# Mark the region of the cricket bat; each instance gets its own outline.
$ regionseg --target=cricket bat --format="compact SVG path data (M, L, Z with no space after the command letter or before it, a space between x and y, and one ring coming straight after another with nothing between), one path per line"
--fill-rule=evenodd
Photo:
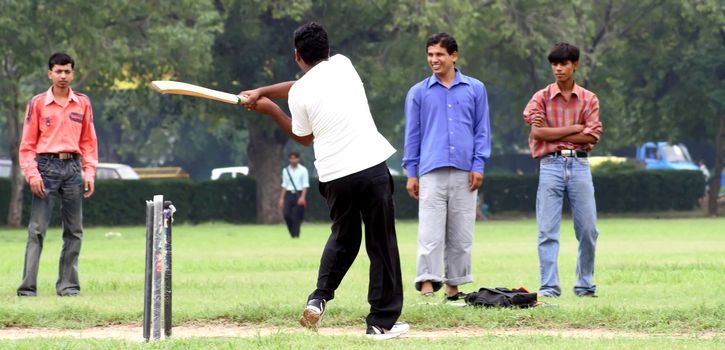
M247 100L242 96L215 90L187 83L175 81L168 81L159 80L155 81L152 81L150 85L155 90L163 94L171 94L184 95L204 98L237 105L244 103Z

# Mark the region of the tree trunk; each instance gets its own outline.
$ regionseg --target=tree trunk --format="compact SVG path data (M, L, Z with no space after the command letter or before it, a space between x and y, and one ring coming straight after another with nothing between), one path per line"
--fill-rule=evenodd
M256 210L257 222L263 224L274 224L282 222L282 215L281 210L278 206L278 202L281 185L281 166L283 159L283 153L287 138L270 120L259 117L251 117L248 123L249 138L248 151L250 166L250 175L256 179Z
M708 198L708 214L712 216L718 216L718 197L721 186L721 179L723 166L723 162L725 157L725 115L720 117L719 130L716 136L716 143L715 162L713 174L710 180L710 188Z
M20 163L18 159L18 151L20 144L20 136L22 132L22 124L20 120L20 105L18 101L20 98L19 86L17 80L10 82L10 106L8 113L5 117L5 122L7 129L7 133L8 151L13 164L10 173L10 203L8 203L8 209L7 224L11 227L20 227L23 216L23 190L25 186L25 182L20 171Z
M11 227L20 227L22 216L22 202L24 186L24 180L19 167L19 145L20 135L22 131L19 119L20 112L18 82L12 82L12 101L10 109L6 119L8 150L12 161L10 201L8 206L7 225Z

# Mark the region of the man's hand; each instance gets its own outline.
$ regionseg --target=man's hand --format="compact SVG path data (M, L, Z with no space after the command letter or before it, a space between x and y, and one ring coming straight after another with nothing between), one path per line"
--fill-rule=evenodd
M483 174L473 171L469 173L469 189L471 192L475 191L482 185L484 177Z
M574 131L574 134L578 134L584 131L584 130L586 126L582 124L575 124L571 126L573 131Z
M84 198L88 198L92 196L94 192L94 181L90 180L85 180L84 188L84 192L85 191L83 196Z
M297 202L297 205L305 208L307 207L307 203L305 198L304 197L300 197Z
M257 101L256 105L255 110L259 113L267 115L272 115L275 111L281 110L279 106L271 100L265 97L260 97Z
M417 177L408 177L407 183L406 185L406 189L410 197L416 200L420 199L419 198L419 181Z
M246 110L256 110L256 105L261 96L260 91L259 89L252 89L254 90L249 90L241 91L238 95L242 96L246 98L246 102L241 104L244 107L248 109Z
M278 204L278 206L281 210L284 206L284 199L282 198L280 198Z
M38 179L31 183L30 186L31 192L38 198L43 199L45 196L45 190L44 183L42 179Z

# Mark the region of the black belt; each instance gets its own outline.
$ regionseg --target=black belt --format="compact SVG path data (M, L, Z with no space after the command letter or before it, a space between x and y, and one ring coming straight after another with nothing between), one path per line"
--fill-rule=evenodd
M550 155L554 155L566 157L573 157L584 158L588 157L588 153L583 151L577 150L570 150L566 149L568 150L561 150L547 154Z
M43 156L50 158L56 158L62 160L74 159L79 155L75 153L66 153L62 152L60 153L41 153L38 155Z

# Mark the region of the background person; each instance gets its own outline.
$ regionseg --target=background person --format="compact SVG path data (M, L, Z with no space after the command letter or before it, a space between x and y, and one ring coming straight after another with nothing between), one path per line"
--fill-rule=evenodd
M304 218L305 209L307 205L306 198L307 191L309 187L309 176L307 168L300 164L300 156L298 152L290 152L288 156L289 165L282 170L282 188L279 201L279 207L283 210L283 214L289 233L292 238L299 238L301 225Z
M74 91L69 87L74 77L74 60L65 53L55 53L49 58L47 74L53 85L45 92L34 96L28 104L19 151L20 165L33 194L22 281L17 290L17 296L35 296L37 292L37 276L43 243L55 201L60 200L63 232L63 246L60 254L58 278L56 284L56 293L61 296L77 296L81 290L78 275L78 260L83 235L82 218L82 200L93 195L95 170L98 162L96 134L93 123L93 114L90 99L85 95Z
M479 81L463 74L455 66L458 55L458 47L454 38L446 33L439 33L430 36L426 42L427 60L433 74L415 85L409 91L405 103L406 126L403 165L408 177L406 189L411 197L419 200L419 213L417 263L415 286L423 296L429 296L446 284L446 301L456 301L462 299L463 295L458 289L459 285L472 282L471 255L477 209L477 190L483 184L484 165L490 154L490 139L489 110L485 85Z
M558 297L561 293L558 269L558 259L561 215L564 195L568 196L572 212L576 237L579 243L576 267L576 280L573 290L577 296L595 296L596 286L593 281L596 242L599 233L596 227L597 214L591 172L587 155L599 141L602 131L599 113L599 102L596 95L575 83L574 74L578 66L579 49L567 43L558 43L551 50L548 56L555 82L534 94L523 112L524 121L531 125L529 144L532 156L540 161L539 182L536 201L536 213L538 229L538 253L541 285L538 294L547 297Z

